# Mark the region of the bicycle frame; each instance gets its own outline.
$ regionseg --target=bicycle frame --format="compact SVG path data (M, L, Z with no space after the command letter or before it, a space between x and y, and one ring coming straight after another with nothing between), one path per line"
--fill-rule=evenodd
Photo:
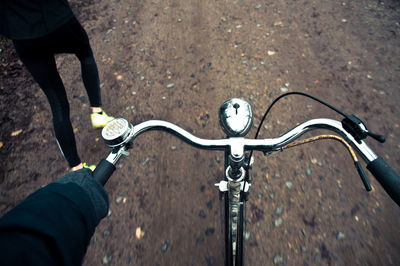
M380 142L384 142L385 137L368 131L363 122L354 115L349 116L325 103L324 104L346 117L341 122L331 119L323 118L308 120L276 138L256 139L243 138L251 128L253 118L251 107L247 102L241 99L232 99L227 101L221 106L219 114L221 127L228 137L224 139L203 139L197 137L173 123L159 120L146 121L134 126L122 118L114 119L105 126L102 131L102 136L105 142L112 150L106 159L101 160L93 173L94 179L104 185L115 170L115 166L122 155L129 155L127 150L132 147L135 139L143 133L152 130L159 130L169 132L188 144L201 149L214 150L220 150L225 152L225 178L216 184L225 201L225 265L230 265L240 266L244 264L245 202L247 201L249 188L251 184L251 177L248 172L251 167L252 151L262 151L266 155L282 151L284 149L325 138L334 139L342 142L349 151L366 190L370 192L371 186L353 150L354 148L367 164L367 168L374 176L393 200L400 206L400 176L380 157L373 152L363 140L369 135ZM305 133L317 129L325 129L339 133L343 138L334 135L322 135L297 141L297 139ZM322 101L312 96L297 92L287 94L302 94L322 103ZM275 100L264 115L264 119L273 103L287 95L282 95ZM247 151L251 151L249 158L244 157Z
M122 155L127 155L129 154L125 151L131 147L136 137L147 131L154 130L159 130L168 132L176 136L187 143L197 148L211 150L224 150L226 156L225 179L216 185L225 197L225 265L243 265L244 251L243 228L244 222L245 196L251 184L245 177L248 172L248 167L244 167L245 152L253 150L261 151L268 155L268 154L281 151L285 145L292 142L308 131L319 129L327 129L338 133L344 137L357 151L368 164L378 158L372 150L362 141L357 142L350 133L343 128L341 122L335 120L323 118L310 120L301 124L284 134L276 138L258 139L250 139L242 137L232 137L218 140L198 138L187 131L169 122L158 120L152 120L143 122L135 126L133 126L123 119L119 118L112 121L102 130L102 135L107 144L113 149L105 160L112 165L115 165ZM232 174L230 170L234 166L236 170L236 174Z

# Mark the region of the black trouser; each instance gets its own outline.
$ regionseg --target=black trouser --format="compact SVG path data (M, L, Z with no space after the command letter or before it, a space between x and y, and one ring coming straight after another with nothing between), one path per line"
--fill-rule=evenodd
M85 87L92 107L101 107L101 98L97 66L90 46L88 37L85 31L75 17L54 32L39 38L27 40L17 40L13 41L16 50L19 57L43 91L47 97L52 111L55 135L60 148L70 167L78 165L81 161L78 155L73 130L70 119L69 105L65 89L56 67L54 55L60 53L72 53L76 55L80 61L83 82Z

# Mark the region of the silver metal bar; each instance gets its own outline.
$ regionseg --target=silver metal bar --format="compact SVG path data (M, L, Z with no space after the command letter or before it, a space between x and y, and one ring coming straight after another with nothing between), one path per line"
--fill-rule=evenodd
M204 149L219 150L228 150L235 153L240 153L245 150L257 150L266 152L279 150L282 147L291 142L310 130L321 129L327 129L337 132L349 141L362 157L368 163L377 158L377 155L362 141L359 143L343 128L341 122L331 119L321 118L319 119L315 119L302 123L286 133L276 138L258 139L250 139L239 137L215 140L198 138L185 130L169 122L158 120L152 120L144 122L133 127L133 132L131 135L132 140L145 131L154 130L159 130L166 131L175 135L182 140L193 146Z

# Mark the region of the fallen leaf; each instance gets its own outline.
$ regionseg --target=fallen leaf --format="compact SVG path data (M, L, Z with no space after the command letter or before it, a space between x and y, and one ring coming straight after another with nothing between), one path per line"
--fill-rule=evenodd
M22 133L22 131L24 130L20 129L18 130L17 130L11 133L11 136L14 136L12 137L17 136Z
M136 231L136 238L139 239L141 239L144 235L144 233L139 226L138 228L137 226Z

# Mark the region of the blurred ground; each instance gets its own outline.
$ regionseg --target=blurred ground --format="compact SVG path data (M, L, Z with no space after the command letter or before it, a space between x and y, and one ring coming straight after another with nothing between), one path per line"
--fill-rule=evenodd
M71 6L87 31L97 60L101 78L104 108L110 114L129 119L134 124L150 119L163 119L177 124L202 138L222 138L223 134L218 125L218 108L229 97L242 97L252 103L256 125L271 100L286 91L303 91L319 97L349 113L354 113L366 122L370 130L388 137L383 146L370 138L367 144L400 173L400 106L400 5L398 1L320 1L302 0L256 1L186 1L170 0L162 1L102 0L82 1L70 0ZM400 265L400 209L369 174L374 191L366 193L348 154L342 146L330 141L324 141L290 150L267 158L258 153L255 159L254 180L248 205L247 265ZM138 138L129 158L124 158L118 166L118 170L106 187L110 197L111 214L100 223L88 250L84 265L223 265L218 192L212 185L223 177L223 154L196 150L165 133L151 132ZM4 213L33 191L67 173L67 166L58 149L53 135L49 107L43 94L18 60L10 42L1 38L0 49L0 131L0 214ZM90 163L97 162L109 152L100 138L100 132L90 129L88 101L81 80L78 60L70 55L59 55L57 62L70 99L71 115L81 158ZM273 137L308 119L318 117L342 118L318 104L298 96L293 96L275 106L261 133L261 137ZM255 127L248 135L255 136Z

